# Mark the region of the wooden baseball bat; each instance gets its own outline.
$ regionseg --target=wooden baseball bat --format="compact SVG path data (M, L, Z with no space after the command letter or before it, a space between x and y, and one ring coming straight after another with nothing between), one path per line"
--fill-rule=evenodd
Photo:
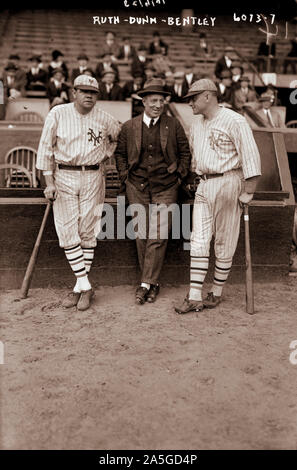
M22 284L21 289L21 298L27 298L27 296L29 289L38 254L44 230L47 220L51 207L51 202L48 202L44 213L42 222L38 233L32 253L30 258Z
M244 203L243 208L244 219L245 237L245 251L246 273L246 310L248 314L254 314L254 302L253 281L252 268L251 255L250 244L249 221L249 214L248 205Z

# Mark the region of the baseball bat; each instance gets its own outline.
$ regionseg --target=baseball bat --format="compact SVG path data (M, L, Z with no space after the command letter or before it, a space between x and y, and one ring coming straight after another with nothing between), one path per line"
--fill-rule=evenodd
M50 210L51 206L51 202L48 202L45 210L40 228L38 233L32 253L30 258L22 284L21 289L21 298L26 298L30 287L31 280L35 266L43 234L44 230Z
M246 310L248 314L254 314L254 301L253 282L252 267L251 256L250 243L249 220L249 214L248 205L244 203L243 208L244 219L245 237L245 251L246 273Z

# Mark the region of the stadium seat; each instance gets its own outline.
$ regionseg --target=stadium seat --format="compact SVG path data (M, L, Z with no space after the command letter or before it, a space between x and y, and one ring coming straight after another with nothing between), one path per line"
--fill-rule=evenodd
M10 163L4 163L0 165L0 171L4 169L4 186L9 187L20 188L31 187L33 186L32 181L32 175L28 169L21 165ZM0 181L2 186L3 179L0 175Z
M36 188L40 186L41 175L41 171L38 169L36 173L36 158L37 154L36 150L30 147L15 147L8 152L5 157L5 164L12 164L24 167L29 173L31 177L32 182L30 186ZM22 183L20 187L25 187Z
M18 121L34 123L43 123L44 121L43 117L38 113L34 111L24 111L19 113L14 116L14 120Z

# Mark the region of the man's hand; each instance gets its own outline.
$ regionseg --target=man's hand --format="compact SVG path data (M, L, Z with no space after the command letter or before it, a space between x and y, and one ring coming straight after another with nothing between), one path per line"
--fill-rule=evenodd
M239 197L239 200L241 204L247 204L253 199L253 195L255 195L252 193L242 192Z
M56 186L53 184L47 185L44 191L44 195L46 199L50 201L54 201L56 199L57 193Z

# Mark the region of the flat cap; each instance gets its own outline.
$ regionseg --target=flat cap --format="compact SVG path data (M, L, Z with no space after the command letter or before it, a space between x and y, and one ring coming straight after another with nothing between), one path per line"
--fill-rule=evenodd
M74 88L76 88L84 90L99 91L99 87L98 83L96 79L87 75L82 74L77 77L74 81Z
M188 93L184 97L184 99L186 99L193 96L197 94L199 94L205 91L212 91L217 92L217 88L215 84L212 80L207 78L203 78L194 82L189 89Z

